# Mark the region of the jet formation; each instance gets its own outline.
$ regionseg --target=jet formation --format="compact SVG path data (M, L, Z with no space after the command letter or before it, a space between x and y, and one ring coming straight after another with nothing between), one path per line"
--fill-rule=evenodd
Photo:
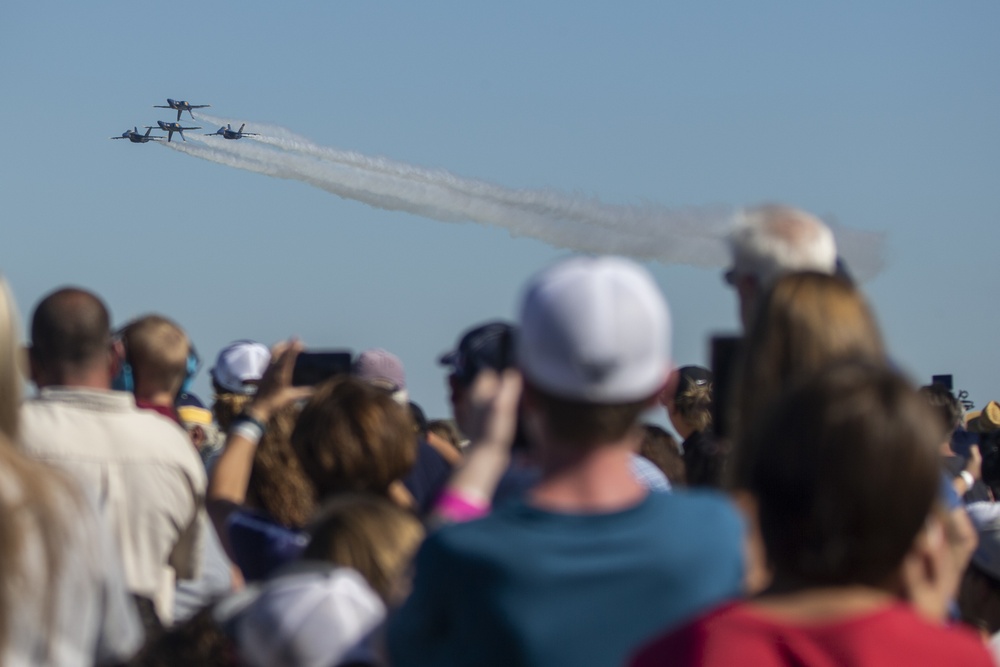
M177 110L177 122L171 122L158 120L156 126L143 126L148 129L145 134L140 134L137 126L119 136L110 139L128 139L134 143L146 143L150 141L163 141L163 136L150 136L150 131L157 128L168 133L166 139L167 143L171 142L174 133L178 133L183 141L186 141L183 132L187 130L203 129L199 126L183 127L180 122L182 112L187 111L194 118L192 110L210 107L212 105L195 105L183 100L176 100L168 98L167 105L152 105L156 108L165 108ZM242 131L247 124L243 123L239 129L234 131L229 124L206 136L218 135L228 140L236 140L246 137L260 136L255 133L246 133Z

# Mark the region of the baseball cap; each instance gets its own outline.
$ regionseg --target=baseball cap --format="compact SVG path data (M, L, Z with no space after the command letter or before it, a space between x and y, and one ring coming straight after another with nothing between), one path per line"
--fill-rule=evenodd
M240 340L232 343L220 351L215 364L210 371L210 375L216 384L224 390L233 393L247 395L256 393L257 386L251 383L259 381L262 377L270 361L270 352L266 346L250 340Z
M234 624L236 641L243 663L252 667L295 665L299 667L329 667L351 661L374 663L376 656L367 638L385 618L386 612L384 604L359 573L349 568L335 567L329 564L303 562L280 574L263 586L259 594L238 616Z
M452 367L452 374L464 385L470 385L481 370L488 368L499 371L505 369L513 363L513 351L516 326L502 321L492 321L473 327L463 333L456 348L440 357L439 364Z
M675 396L680 396L685 392L696 386L704 386L710 384L713 379L711 371L703 367L693 365L682 367L678 369L678 383Z
M543 271L530 280L522 300L517 351L519 364L526 378L537 387L561 398L602 403L625 403L648 398L662 387L670 370L670 317L666 301L649 272L633 261L616 257L573 257Z
M353 375L375 386L391 393L394 399L404 406L408 401L404 368L400 358L382 348L371 348L361 352L355 361L353 367Z
M175 402L175 407L181 422L205 425L211 424L213 417L212 412L206 408L200 399L194 394L187 392L180 393Z

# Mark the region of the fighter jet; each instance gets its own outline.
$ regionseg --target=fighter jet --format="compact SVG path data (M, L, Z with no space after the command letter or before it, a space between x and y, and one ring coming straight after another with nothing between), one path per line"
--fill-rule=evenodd
M218 131L204 135L207 136L221 135L224 139L235 140L241 139L242 137L253 136L259 136L259 134L253 133L244 133L243 130L245 123L240 126L238 131L233 131L230 124L228 124L224 127L220 127Z
M159 105L154 105L154 108L167 108L177 110L177 121L180 122L182 111L188 111L193 120L193 117L192 109L208 108L212 105L194 105L182 100L175 100L167 98L167 106Z
M162 140L162 137L153 137L149 135L152 128L147 129L147 131L144 135L139 133L137 127L134 127L133 130L128 130L120 136L111 137L110 139L127 139L134 143L145 143L151 141L158 141Z
M185 130L203 129L200 127L181 127L180 122L173 122L157 121L159 129L168 132L168 136L167 141L170 142L172 138L172 134L176 132L180 134L182 140L186 141L183 134L184 129ZM156 126L145 126L148 128L152 128Z

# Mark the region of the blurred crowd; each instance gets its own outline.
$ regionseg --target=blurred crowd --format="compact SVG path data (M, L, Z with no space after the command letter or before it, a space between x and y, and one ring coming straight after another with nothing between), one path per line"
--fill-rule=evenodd
M899 372L869 304L838 256L833 233L818 217L788 206L768 205L742 211L728 237L732 263L722 277L735 293L743 332L713 340L711 368L688 364L670 354L675 314L647 270L628 259L575 256L540 271L524 286L516 321L470 322L440 359L452 412L430 420L408 391L404 362L385 348L350 353L306 349L294 338L272 345L237 339L206 362L214 396L204 401L189 390L203 362L180 322L153 313L116 326L101 296L78 286L59 287L34 304L23 344L17 309L5 284L0 291L0 665L457 666L992 665L1000 647L1000 403L968 413L945 384L919 385Z

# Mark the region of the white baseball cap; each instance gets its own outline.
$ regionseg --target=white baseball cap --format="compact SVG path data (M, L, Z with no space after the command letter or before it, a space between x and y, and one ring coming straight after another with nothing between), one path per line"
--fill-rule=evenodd
M270 361L270 351L265 345L249 340L240 340L232 343L220 351L215 364L210 371L211 377L224 390L239 394L247 395L256 393L256 387L255 383L261 379Z
M254 601L240 613L235 625L235 636L242 663L254 667L329 667L350 661L374 663L376 657L369 640L370 634L386 619L385 605L358 572L326 563L303 562L268 581Z
M599 403L625 403L646 399L663 387L671 368L670 355L671 331L669 310L665 299L648 271L630 260L614 257L575 257L559 263L536 275L529 283L522 301L517 356L522 372L531 383L557 397Z

